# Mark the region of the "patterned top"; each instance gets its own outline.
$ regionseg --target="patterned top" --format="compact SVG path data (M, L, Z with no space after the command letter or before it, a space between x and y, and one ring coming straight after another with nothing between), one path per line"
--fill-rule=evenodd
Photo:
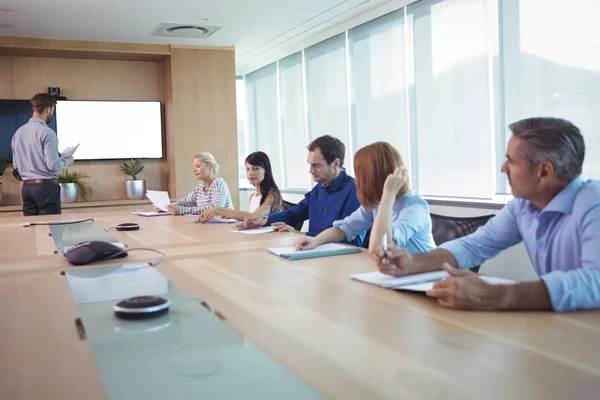
M228 208L232 209L232 202L230 193L227 183L221 178L217 178L212 183L208 189L204 191L204 182L200 181L196 188L184 198L177 201L172 204L173 206L178 207L179 214L198 214L205 210L217 207Z

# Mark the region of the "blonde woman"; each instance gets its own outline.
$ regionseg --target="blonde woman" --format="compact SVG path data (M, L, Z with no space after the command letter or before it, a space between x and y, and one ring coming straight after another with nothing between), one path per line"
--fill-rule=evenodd
M218 177L219 165L212 154L207 152L201 152L196 155L193 160L193 169L195 176L199 183L193 191L183 198L167 206L167 208L172 215L193 214L200 214L202 211L217 207L232 208L232 204L230 192L226 183L223 179Z

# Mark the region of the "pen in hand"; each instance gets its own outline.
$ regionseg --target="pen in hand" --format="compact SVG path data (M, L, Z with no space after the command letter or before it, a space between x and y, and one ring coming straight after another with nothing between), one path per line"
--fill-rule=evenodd
M388 261L387 260L386 256L388 248L387 236L387 232L383 234L382 241L382 249L383 251L382 264L387 264Z

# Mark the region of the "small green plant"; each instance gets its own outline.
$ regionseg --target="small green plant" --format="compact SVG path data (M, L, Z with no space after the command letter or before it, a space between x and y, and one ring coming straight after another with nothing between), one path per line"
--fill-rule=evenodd
M0 181L8 175L8 173L5 173L6 170L8 166L8 161L3 159L0 159Z
M126 175L132 177L132 180L138 180L137 176L144 170L145 166L142 160L138 159L132 159L130 163L125 162L121 165L120 170Z
M58 182L61 183L73 183L77 184L79 188L79 192L84 200L88 199L92 193L92 189L90 185L84 180L91 178L87 173L75 171L76 172L70 172L67 170L65 170L61 173L59 173Z

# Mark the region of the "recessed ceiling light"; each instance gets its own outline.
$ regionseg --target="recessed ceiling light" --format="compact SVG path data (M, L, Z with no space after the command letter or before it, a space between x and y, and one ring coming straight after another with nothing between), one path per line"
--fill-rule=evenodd
M180 26L175 26L165 29L165 32L171 33L176 31L189 30L194 30L202 32L202 34L204 34L208 33L208 29L205 28L200 26L194 25L178 25Z
M152 34L152 36L183 38L204 39L216 32L221 27L195 24L166 23L162 22Z

